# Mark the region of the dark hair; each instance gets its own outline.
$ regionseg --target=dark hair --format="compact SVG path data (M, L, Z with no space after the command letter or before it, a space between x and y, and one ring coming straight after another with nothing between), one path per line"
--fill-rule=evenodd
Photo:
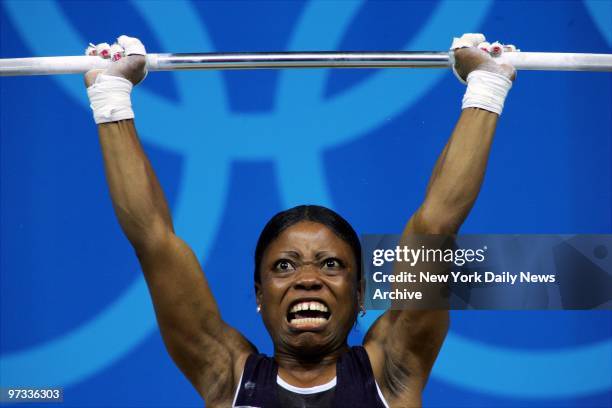
M350 246L354 254L357 267L357 280L361 281L361 245L358 236L350 224L338 214L332 210L322 206L314 205L301 205L278 213L270 219L263 229L258 240L255 252L255 261L254 278L256 283L260 283L261 279L260 265L265 251L270 244L286 229L302 221L309 221L319 223L329 228L340 238Z

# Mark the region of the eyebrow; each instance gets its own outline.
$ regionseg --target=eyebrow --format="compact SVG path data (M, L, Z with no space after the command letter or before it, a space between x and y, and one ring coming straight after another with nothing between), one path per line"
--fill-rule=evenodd
M287 251L282 251L279 253L286 255L290 257L296 258L300 258L301 257L300 253L296 251L289 250Z
M318 260L328 256L339 257L339 256L332 252L326 251L320 251L315 254L315 260ZM298 259L302 257L300 253L297 251L292 250L288 250L286 251L281 251L280 253L287 256Z
M315 256L315 259L320 259L332 255L330 256L338 257L337 255L331 252L327 251L319 251L321 252L317 252Z

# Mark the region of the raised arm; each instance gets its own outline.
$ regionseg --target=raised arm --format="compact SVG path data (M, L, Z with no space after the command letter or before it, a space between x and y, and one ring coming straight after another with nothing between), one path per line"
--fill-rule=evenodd
M129 105L129 89L144 78L144 55L129 55L112 64L105 72L87 72L85 79L97 123L108 185L116 215L123 231L135 250L148 285L163 338L170 355L207 403L218 404L231 403L232 392L236 387L246 356L254 349L240 334L223 322L197 258L185 242L175 235L170 212L161 187L139 141ZM127 54L144 54L144 46L141 52L129 52L132 39L120 37L120 44L125 46ZM127 92L127 101L123 98L121 92Z
M413 234L437 234L449 236L456 234L472 207L478 195L484 176L495 129L499 117L497 113L477 107L468 107L464 108L448 142L439 157L432 172L423 202L407 223L402 238L402 244L410 245ZM364 342L372 360L377 362L373 367L377 379L381 380L383 392L389 401L410 401L416 405L420 404L420 396L448 329L449 320L448 311L444 310L389 310L372 326ZM501 82L513 80L515 75L513 67L497 65L488 54L476 48L463 48L456 51L457 72L464 79L475 70L498 75L491 80ZM416 270L425 270L434 273L443 273L446 266L442 264L418 264ZM425 299L428 291L441 289L430 286L422 287ZM437 239L439 245L446 240Z

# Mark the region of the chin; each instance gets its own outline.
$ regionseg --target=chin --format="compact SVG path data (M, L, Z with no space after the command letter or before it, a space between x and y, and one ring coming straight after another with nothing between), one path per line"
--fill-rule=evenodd
M305 356L315 356L321 354L334 347L333 346L329 339L323 339L320 333L315 333L305 332L307 333L302 333L296 336L292 339L291 344L292 348L300 355Z
M311 332L313 331L304 331L302 332L291 332L286 335L283 342L292 353L301 356L317 356L328 353L343 345L347 338L342 338L327 331Z

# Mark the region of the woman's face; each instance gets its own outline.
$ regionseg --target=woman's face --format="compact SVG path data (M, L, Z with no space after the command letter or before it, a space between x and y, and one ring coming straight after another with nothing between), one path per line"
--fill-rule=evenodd
M308 221L302 221L286 229L267 248L262 258L261 271L261 283L257 285L257 299L264 322L277 350L292 354L306 355L321 354L338 349L344 345L347 336L355 321L359 307L360 287L357 277L357 264L351 247L331 230L322 224Z

